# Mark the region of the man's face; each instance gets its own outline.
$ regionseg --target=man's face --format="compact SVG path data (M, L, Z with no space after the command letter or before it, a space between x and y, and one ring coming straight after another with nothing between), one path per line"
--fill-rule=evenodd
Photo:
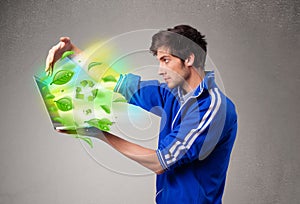
M162 76L169 88L174 88L178 86L183 86L186 81L190 76L190 69L186 66L182 62L179 58L169 54L168 49L160 48L157 51L157 58L159 62L159 67L158 74Z

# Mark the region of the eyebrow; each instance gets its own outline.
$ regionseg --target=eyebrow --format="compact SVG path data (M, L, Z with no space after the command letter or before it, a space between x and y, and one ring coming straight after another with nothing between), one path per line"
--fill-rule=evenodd
M165 54L158 59L160 60L166 57L170 57L170 55L166 54Z

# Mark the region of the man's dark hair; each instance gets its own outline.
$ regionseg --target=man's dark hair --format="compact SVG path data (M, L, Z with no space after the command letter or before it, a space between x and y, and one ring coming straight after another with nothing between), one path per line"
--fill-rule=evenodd
M198 68L201 67L203 70L205 62L207 49L207 43L204 36L198 31L194 28L188 25L179 25L169 29L160 31L154 35L153 35L152 39L152 43L150 49L153 55L157 56L157 50L160 48L165 48L169 50L170 54L181 59L183 61L187 59L192 53L195 55L194 66Z

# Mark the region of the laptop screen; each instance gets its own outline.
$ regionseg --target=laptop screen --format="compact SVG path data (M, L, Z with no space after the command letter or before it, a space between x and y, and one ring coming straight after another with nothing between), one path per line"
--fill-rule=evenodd
M63 127L65 126L65 122L61 116L56 106L55 102L54 97L51 93L49 87L49 85L44 82L43 81L43 80L36 76L34 76L34 78L38 87L40 94L43 100L53 125L55 129L58 127ZM69 124L67 125L69 126L73 126L75 125ZM69 115L71 114L70 112Z

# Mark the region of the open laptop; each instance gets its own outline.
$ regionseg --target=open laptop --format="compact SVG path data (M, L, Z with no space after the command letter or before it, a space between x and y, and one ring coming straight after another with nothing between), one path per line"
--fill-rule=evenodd
M50 92L49 86L47 83L43 82L43 80L36 76L34 76L34 79L36 83L43 101L45 105L49 116L53 125L54 129L55 130L61 133L72 134L76 134L85 136L96 137L100 135L98 134L102 134L102 131L97 128L89 126L87 123L79 125L80 126L71 125L67 125L67 126L57 120L60 116L59 112L57 109L53 109L56 105L55 106L54 100L47 98L47 94L51 93Z

